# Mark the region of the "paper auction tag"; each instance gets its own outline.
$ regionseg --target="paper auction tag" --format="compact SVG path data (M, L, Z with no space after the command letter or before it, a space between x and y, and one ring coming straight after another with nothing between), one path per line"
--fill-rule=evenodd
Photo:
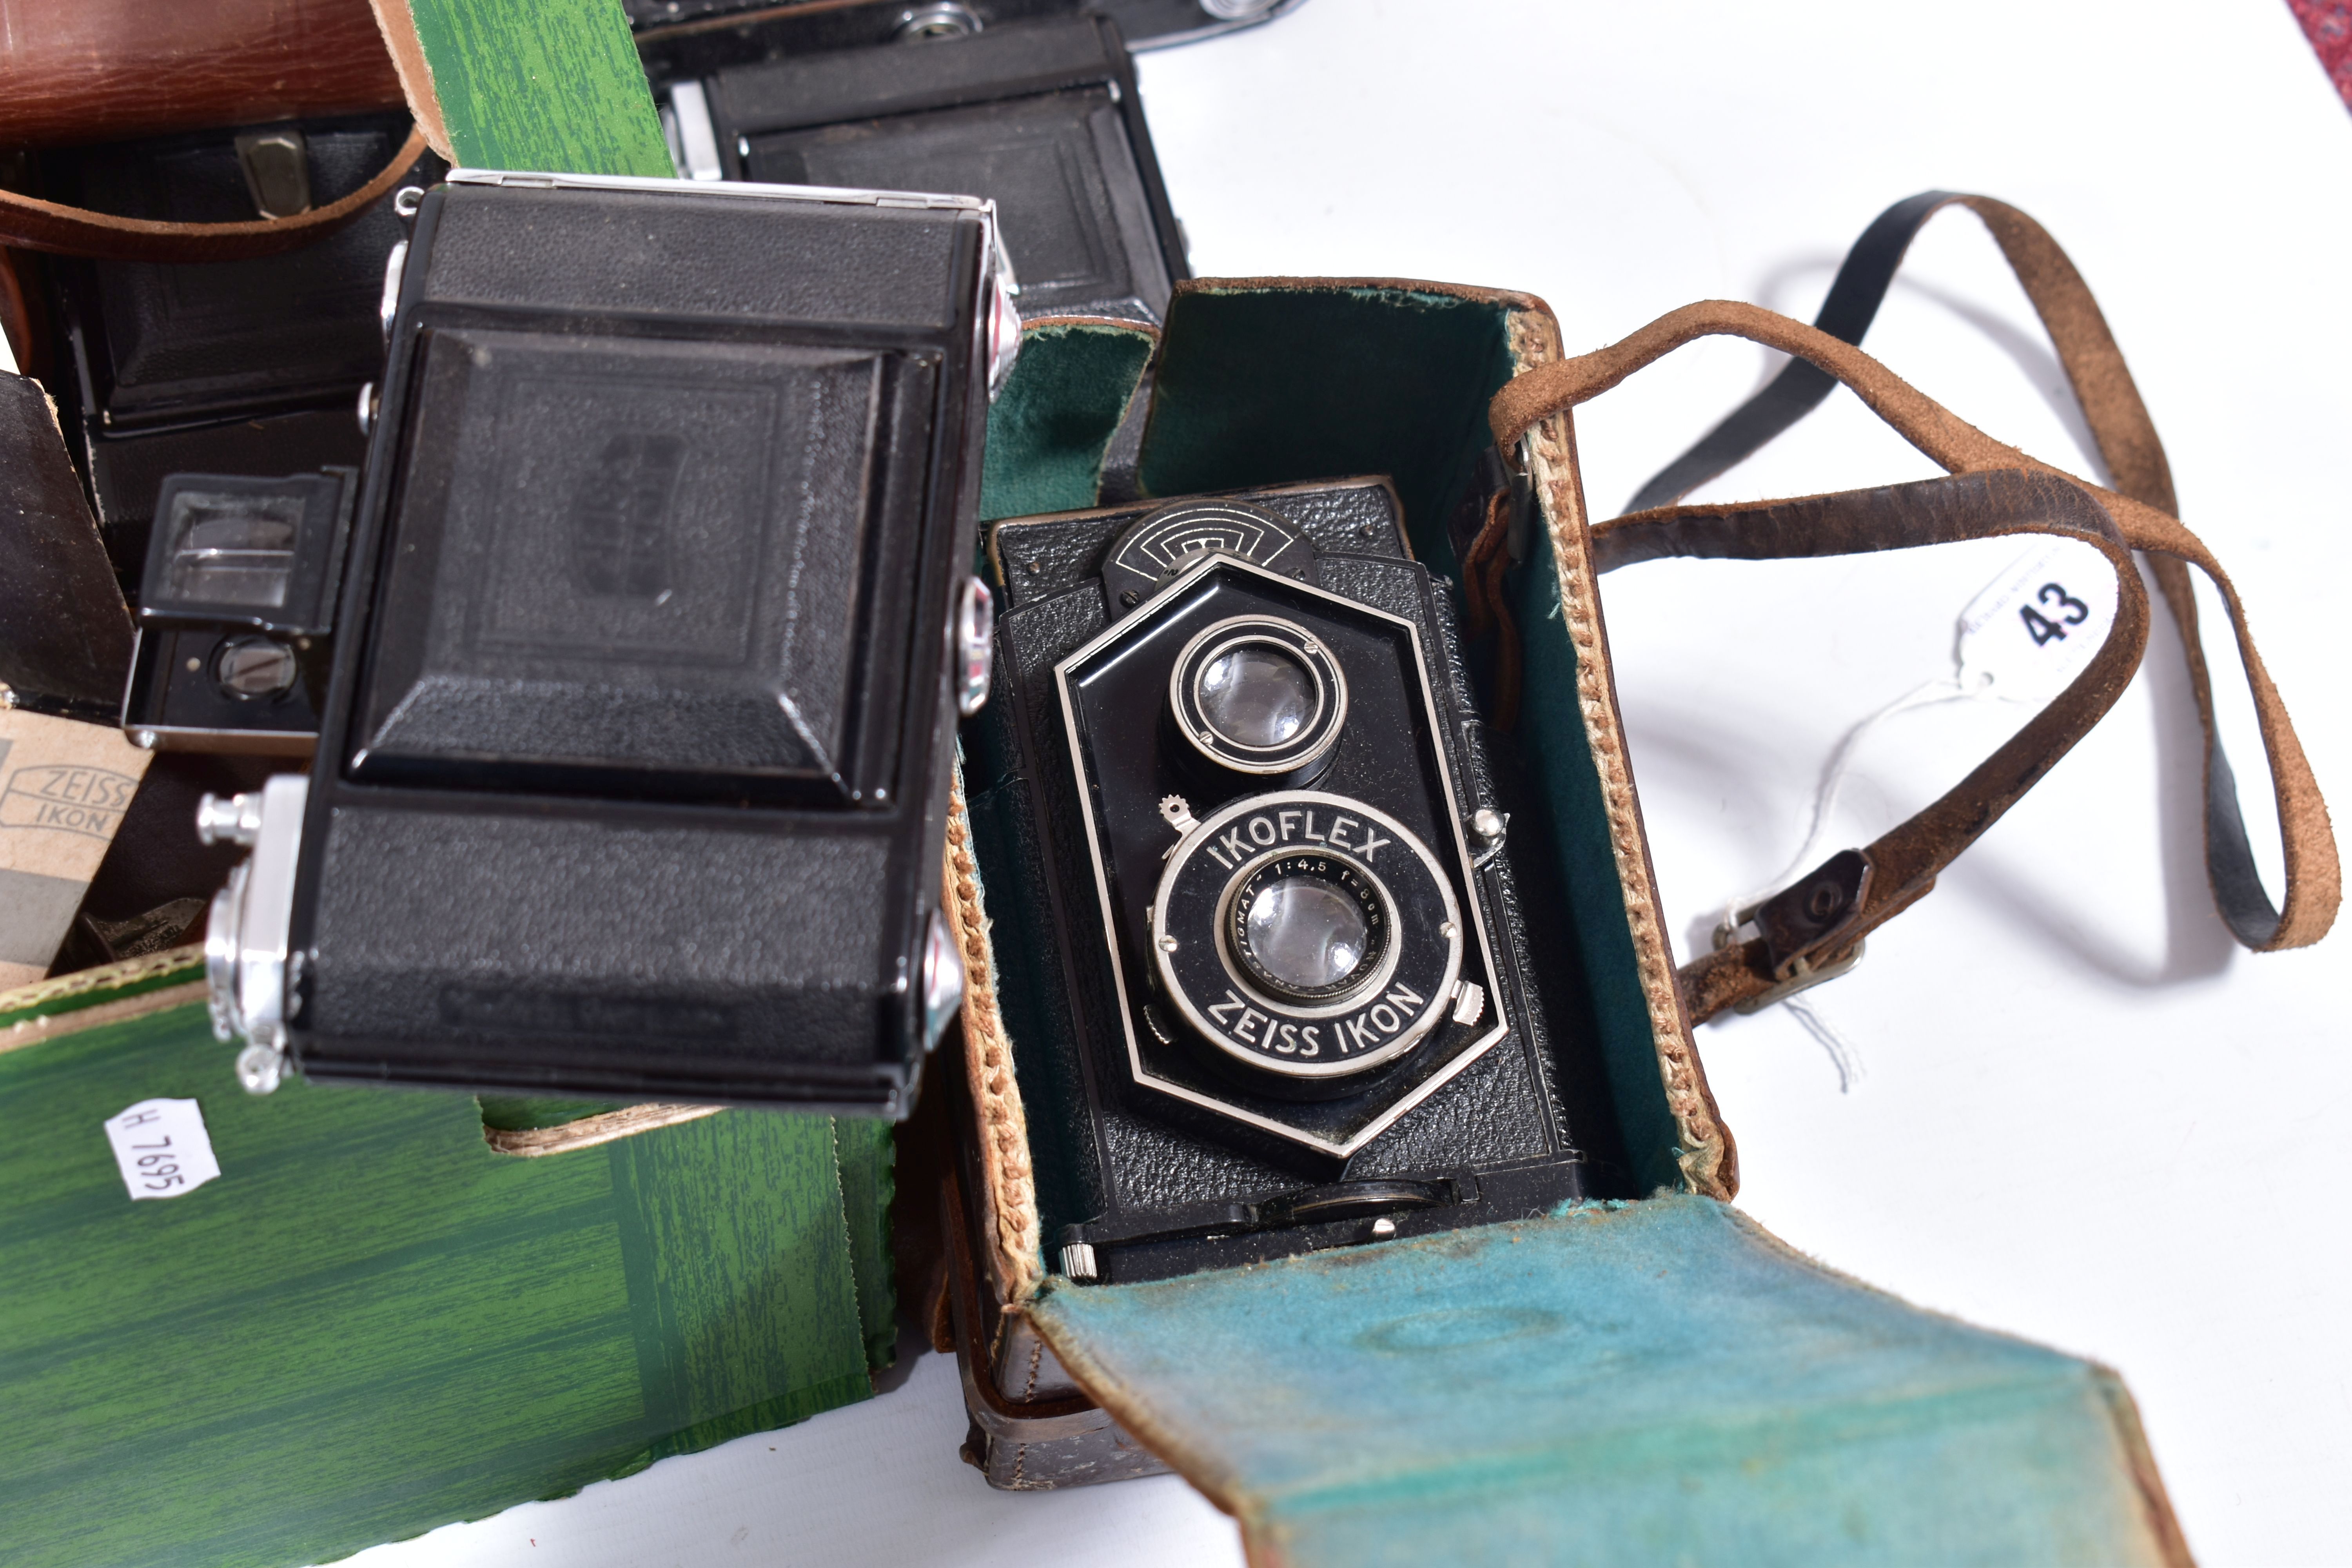
M152 1099L135 1103L103 1124L130 1196L135 1201L181 1196L221 1174L197 1101L193 1099Z
M16 710L0 708L0 989L44 977L120 826L150 760L150 753L131 744L117 729Z
M2105 639L2116 615L2117 589L2105 561L2088 549L2053 538L2028 552L1962 611L1957 626L1955 658L1962 693L2037 704L2048 701L2083 671Z

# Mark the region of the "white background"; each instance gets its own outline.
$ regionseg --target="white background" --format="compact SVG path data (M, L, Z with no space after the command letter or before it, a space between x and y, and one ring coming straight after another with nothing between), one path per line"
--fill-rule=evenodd
M2340 684L2352 516L2344 477L2352 349L2352 124L2281 0L2099 5L2016 0L1948 5L1318 0L1276 25L1139 62L1160 156L1200 273L1411 276L1526 289L1550 300L1573 353L1699 297L1746 299L1810 319L1846 245L1885 204L1930 186L2000 195L2048 225L2095 288L2168 445L2185 517L2232 570L2323 787L2352 802L2352 727ZM2170 623L2159 610L2143 675L2100 729L1816 1000L1863 1068L1848 1093L1822 1047L1784 1009L1702 1029L1699 1045L1742 1159L1741 1205L1786 1240L1916 1302L2111 1363L2133 1389L2191 1547L2207 1565L2318 1563L2352 1558L2352 1289L2338 1129L2352 1102L2352 1053L2339 1006L2347 936L2293 955L2238 952L2211 912L2201 872L2195 731ZM1605 599L1641 794L1676 940L1780 872L1802 838L1824 757L1864 714L1949 668L1952 617L2017 552L1993 543L1908 557L1794 564L1652 563L1609 579ZM951 1363L924 1355L906 1384L873 1403L355 1560L362 1564L816 1563L1206 1563L1239 1561L1232 1525L1172 1478L1045 1496L993 1494L953 1457L964 1426ZM2060 374L2027 304L1973 217L1948 211L1923 236L1866 346L1968 420L2051 461L2096 474ZM1591 505L1603 517L1776 367L1763 350L1724 340L1689 347L1578 416ZM1907 712L1864 744L1835 845L1863 842L1950 784L2023 716L1985 701ZM1696 499L1793 494L1929 476L1932 468L1842 392L1777 446ZM2257 750L2235 690L2233 757L2273 887L2278 860Z

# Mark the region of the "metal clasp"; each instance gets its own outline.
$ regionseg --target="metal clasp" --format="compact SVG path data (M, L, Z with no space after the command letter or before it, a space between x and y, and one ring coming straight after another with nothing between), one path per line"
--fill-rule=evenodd
M1761 940L1775 984L1761 994L1733 1005L1737 1012L1751 1014L1851 970L1860 961L1865 947L1861 940L1822 963L1815 955L1839 947L1840 939L1858 917L1869 889L1874 868L1864 851L1848 848L1777 894L1733 913L1714 933L1714 946L1718 951L1747 941Z
M1759 994L1734 1004L1733 1010L1743 1015L1752 1015L1820 984L1844 974L1861 962L1867 943L1858 941L1849 952L1816 968L1801 956L1794 961L1795 972L1790 978L1774 985ZM1729 927L1718 927L1717 947L1727 945L1721 937Z

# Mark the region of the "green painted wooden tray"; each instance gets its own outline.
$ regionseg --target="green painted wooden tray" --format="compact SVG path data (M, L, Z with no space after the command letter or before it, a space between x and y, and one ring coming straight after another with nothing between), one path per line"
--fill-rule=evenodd
M732 1110L567 1153L522 1159L493 1152L470 1097L290 1085L265 1100L244 1094L201 1006L170 985L129 1006L101 994L89 1008L0 1038L0 1559L13 1565L311 1563L639 1468L655 1459L788 1423L870 1393L867 1329L887 1347L889 1300L878 1226L853 1246L844 1189L871 1215L888 1204L888 1136L879 1125ZM197 1100L223 1173L196 1190L163 1201L131 1202L101 1123L140 1100Z

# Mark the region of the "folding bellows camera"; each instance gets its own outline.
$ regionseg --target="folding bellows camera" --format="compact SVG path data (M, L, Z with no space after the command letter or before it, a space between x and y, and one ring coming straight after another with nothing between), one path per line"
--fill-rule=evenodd
M217 1026L251 1042L239 1061L249 1088L268 1089L289 1062L306 1075L627 1098L751 1101L896 1113L961 990L961 968L936 911L953 722L985 693L986 593L969 573L987 392L1018 347L991 206L974 198L458 171L424 198L403 269L383 398L352 535L314 768L213 808L205 827L254 847L215 908L208 947Z

